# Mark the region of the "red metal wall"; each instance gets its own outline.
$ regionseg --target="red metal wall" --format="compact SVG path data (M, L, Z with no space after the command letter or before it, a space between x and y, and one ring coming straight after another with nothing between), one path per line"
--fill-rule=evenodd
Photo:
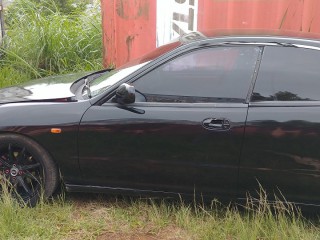
M199 31L206 29L237 29L241 28L250 29L278 29L320 33L320 0L209 0L211 1L199 0L198 27Z
M104 66L107 67L111 65L119 66L129 61L138 57L142 54L153 50L156 46L156 0L101 0L102 12L103 37L104 53Z
M198 0L198 30L217 29L278 29L320 33L320 0ZM101 0L102 4L104 53L104 64L106 67L112 64L119 66L152 50L156 47L156 11L157 1L175 1L183 4L187 0ZM197 0L188 0L192 2Z

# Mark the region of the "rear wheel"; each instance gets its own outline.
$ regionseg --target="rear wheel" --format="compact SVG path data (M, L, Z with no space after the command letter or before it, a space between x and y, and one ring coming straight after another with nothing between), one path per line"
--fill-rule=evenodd
M0 173L7 184L3 184L2 186L8 186L10 192L20 200L31 206L35 206L37 203L41 195L46 198L52 195L58 184L58 171L52 159L46 151L38 144L32 140L23 136L5 134L0 136Z

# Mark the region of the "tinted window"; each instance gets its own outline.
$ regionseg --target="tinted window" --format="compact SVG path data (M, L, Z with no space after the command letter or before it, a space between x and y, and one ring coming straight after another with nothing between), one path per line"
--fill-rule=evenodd
M320 61L320 52L316 50L288 47L266 47L263 54L262 61L252 97L252 101L303 101L320 100L320 69L319 65Z
M147 101L156 102L243 102L246 98L254 70L257 57L259 52L259 47L225 47L205 48L182 55L164 64L145 75L133 84L138 91L145 95Z

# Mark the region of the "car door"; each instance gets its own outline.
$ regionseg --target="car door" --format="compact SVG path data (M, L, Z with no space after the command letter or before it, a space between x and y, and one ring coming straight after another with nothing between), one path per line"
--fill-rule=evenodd
M84 115L80 125L79 136L79 161L84 180L87 184L104 186L110 188L131 189L149 191L176 192L190 194L196 193L213 196L221 195L229 197L236 193L238 173L238 166L248 105L245 101L249 90L260 49L257 47L245 46L201 48L181 54L163 63L145 74L132 83L136 90L137 101L129 106L124 106L108 101L101 105L92 106Z
M320 53L317 49L268 46L264 51L259 72L249 107L243 152L241 159L240 177L239 181L241 197L245 197L248 189L252 195L256 196L256 190L259 190L259 185L265 190L270 198L274 198L274 193L279 197L285 196L287 200L298 202L310 202L319 203L320 199L320 93L320 73L319 69Z

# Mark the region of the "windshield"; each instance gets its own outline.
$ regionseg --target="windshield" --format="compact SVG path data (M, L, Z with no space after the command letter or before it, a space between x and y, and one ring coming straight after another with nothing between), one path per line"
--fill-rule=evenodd
M91 97L93 97L99 94L118 82L135 71L147 64L149 62L144 62L144 63L125 68L115 69L107 72L98 77L91 81L90 82L90 87Z

